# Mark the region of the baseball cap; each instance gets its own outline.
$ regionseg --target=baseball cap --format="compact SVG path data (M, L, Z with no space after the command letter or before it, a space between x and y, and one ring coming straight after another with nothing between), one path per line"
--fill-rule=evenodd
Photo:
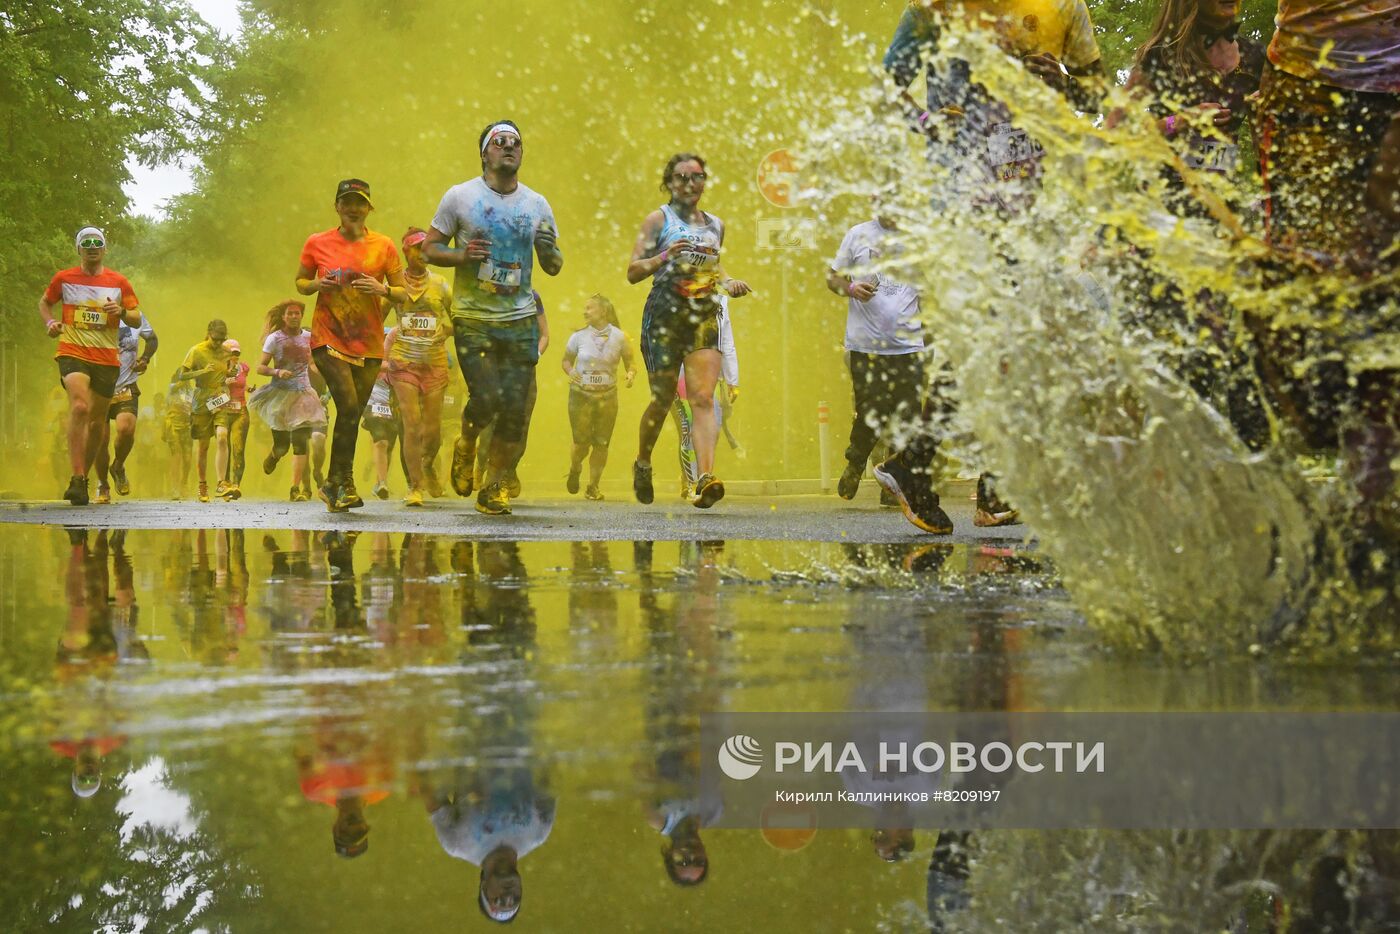
M349 194L359 195L373 208L369 184L361 179L351 178L340 181L337 187L336 196L337 201Z
M224 350L229 353L234 353L241 354L241 344L236 340L231 338L225 340L222 345Z

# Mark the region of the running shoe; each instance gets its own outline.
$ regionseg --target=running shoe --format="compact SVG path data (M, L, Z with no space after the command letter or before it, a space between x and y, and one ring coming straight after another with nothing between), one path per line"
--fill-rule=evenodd
M373 489L374 495L381 500L387 500L390 494L389 490L385 484L377 482Z
M423 468L424 480L427 494L433 498L440 498L445 495L445 491L436 472L435 464L430 461L425 461Z
M73 476L69 481L69 489L63 490L63 499L76 506L87 506L87 478L83 476Z
M92 502L97 505L108 505L112 502L110 486L106 484L99 483L97 487L96 495Z
M838 482L837 491L841 499L852 500L858 492L864 465L848 462L846 467Z
M875 467L874 476L879 484L894 496L908 521L924 532L941 535L950 534L953 530L952 520L940 507L937 496L926 486L927 481L922 481L895 457Z
M588 485L584 491L584 495L587 500L594 501L603 501L605 497L600 491L598 487L594 485Z
M276 469L280 459L273 453L269 453L264 459L262 465L265 475L271 475Z
M507 472L503 482L508 496L512 499L519 498L522 489L522 485L517 472L513 466Z
M347 479L340 485L340 497L338 503L347 508L360 508L364 506L364 502L357 492L353 479Z
M511 515L511 507L507 490L504 483L498 481L486 487L479 492L476 505L477 511L487 515Z
M424 504L424 496L422 491L418 489L411 489L403 498L403 505L406 507L422 507Z
M239 484L235 483L230 483L226 488L224 495L225 501L233 501L241 498L241 490Z
M450 478L453 489L460 496L466 497L472 493L474 486L474 467L476 448L475 438L469 441L465 436L460 436L454 444Z
M207 482L201 481L198 485L198 489L197 498L200 503L208 503L210 500Z
M650 504L654 501L654 493L652 481L652 469L651 465L643 466L638 462L634 462L633 469L633 477L634 493L639 503Z
M332 483L326 482L317 487L318 496L326 505L328 511L334 513L347 512L349 507L343 504L340 489Z
M708 509L725 496L725 489L722 481L710 474L706 473L701 476L696 487L696 494L692 504L697 508Z
M295 503L306 501L303 495L303 492L299 486L294 486L290 488L289 501Z
M114 482L115 490L119 495L124 496L130 495L130 484L124 468L113 465L110 469L111 476Z
M566 483L566 489L569 494L578 494L580 487L580 478L581 470L570 470L567 476Z
M221 480L217 482L215 490L215 496L222 498L226 495L229 485L226 481Z
M996 495L986 477L980 476L976 491L976 505L974 515L974 525L981 527L998 527L1019 524L1019 511L1009 506Z

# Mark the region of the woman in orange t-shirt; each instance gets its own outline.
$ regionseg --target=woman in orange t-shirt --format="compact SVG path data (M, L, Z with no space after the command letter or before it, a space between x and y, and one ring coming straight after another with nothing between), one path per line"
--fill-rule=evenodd
M391 238L366 229L366 217L373 208L368 183L358 179L345 179L337 187L335 206L341 222L338 227L311 235L304 244L295 286L302 295L318 294L311 329L312 356L337 406L328 476L318 493L332 513L363 506L353 483L353 464L360 419L377 377L383 354L383 298L400 305L408 299L403 276L403 263Z

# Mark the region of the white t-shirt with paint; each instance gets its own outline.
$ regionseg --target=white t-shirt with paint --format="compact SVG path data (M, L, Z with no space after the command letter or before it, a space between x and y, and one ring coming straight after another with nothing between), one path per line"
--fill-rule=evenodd
M920 314L920 297L912 287L893 278L887 272L875 272L869 267L894 251L894 245L887 242L890 233L874 219L851 228L844 238L833 263L834 270L857 281L876 282L877 292L868 302L850 298L844 349L864 354L897 355L923 351L925 346Z
M625 334L614 325L608 324L601 330L588 326L577 331L568 339L564 356L574 358L574 369L581 378L581 388L590 391L604 391L615 388L617 369L622 357L626 342Z

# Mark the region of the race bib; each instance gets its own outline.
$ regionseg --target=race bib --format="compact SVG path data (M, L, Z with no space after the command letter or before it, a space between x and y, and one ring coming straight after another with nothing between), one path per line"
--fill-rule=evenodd
M1005 181L1028 178L1032 175L1034 162L1041 156L1042 148L1029 134L1009 123L1000 123L993 128L987 142L989 160L998 181Z
M243 405L240 401L232 400L226 404L226 410L235 412L242 411Z
M592 388L604 388L613 386L615 381L613 374L606 372L584 372L579 374L582 386Z
M133 397L133 392L131 387L127 387L117 392L112 396L112 403L121 403L130 401Z
M1190 150L1182 160L1192 169L1228 174L1233 173L1238 157L1239 147L1232 143L1197 136L1193 138Z
M403 319L404 331L412 336L431 337L436 334L438 327L438 320L436 316L430 315L411 315Z
M375 417L389 419L393 418L393 412L390 404L384 403L372 402L369 406L371 414Z
M76 328L88 330L105 329L107 325L107 314L103 309L84 306L74 308L74 324Z
M222 393L207 400L205 404L208 411L213 412L222 408L231 402L231 396L227 393Z
M483 291L499 295L511 295L516 293L521 286L523 273L521 263L496 262L492 257L481 261L478 276Z

